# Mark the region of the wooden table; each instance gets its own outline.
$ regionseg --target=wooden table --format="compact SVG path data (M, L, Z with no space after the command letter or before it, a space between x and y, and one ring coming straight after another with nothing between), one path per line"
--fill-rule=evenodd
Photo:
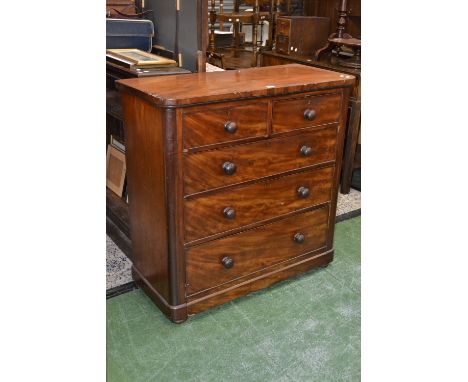
M360 155L357 155L358 141L360 130L361 99L360 82L360 69L345 67L339 65L336 59L332 56L324 57L321 61L316 61L311 57L287 55L280 54L273 51L265 51L261 53L261 66L268 66L281 65L295 63L331 70L342 73L352 75L356 77L356 82L349 103L349 112L346 135L345 147L343 161L340 191L343 195L350 192L353 170L360 167Z

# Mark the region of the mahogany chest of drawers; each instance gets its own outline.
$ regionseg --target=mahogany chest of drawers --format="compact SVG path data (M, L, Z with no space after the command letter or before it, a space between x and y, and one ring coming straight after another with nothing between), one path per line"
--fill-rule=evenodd
M354 77L320 69L294 64L289 65L177 76L120 80L116 83L122 93L126 138L127 169L134 277L161 310L174 322L183 322L188 316L319 266L326 266L333 259L333 239L337 194L349 92L354 82Z

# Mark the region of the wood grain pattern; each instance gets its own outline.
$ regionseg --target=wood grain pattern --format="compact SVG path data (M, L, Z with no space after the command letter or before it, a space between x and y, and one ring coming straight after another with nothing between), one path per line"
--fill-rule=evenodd
M361 119L360 114L361 106L360 73L360 69L357 69L341 66L337 63L333 56L328 60L317 61L305 56L288 56L269 51L270 52L262 52L262 56L261 61L263 66L281 65L288 64L292 62L313 66L353 75L356 79L349 102L349 112L350 116L348 120L346 129L345 152L343 159L343 166L340 189L341 193L346 194L350 192L350 187L355 160L357 152L357 142L355 137L359 136L360 130L360 123Z
M253 137L267 136L268 106L268 102L264 101L255 103L249 102L243 102L226 105L227 104L200 107L184 112L183 120L184 128L184 147L189 148L208 145L218 143L226 143ZM227 122L235 123L236 130L233 134L226 131L225 126Z
M187 306L188 315L192 315L201 312L218 305L228 302L237 298L272 285L283 280L293 277L317 267L326 267L333 259L334 253L333 249L328 251L322 251L304 255L300 258L298 258L273 266L265 272L253 278L249 279L219 290L214 293L202 296L196 295L187 298L188 301Z
M130 221L132 244L133 263L140 273L145 277L164 299L170 301L168 249L166 204L165 200L165 190L162 186L165 182L163 125L161 109L153 108L147 103L125 92L122 96L123 102L123 109L126 128L126 150Z
M351 76L340 83L322 73L277 67L267 71L221 73L224 83L213 82L217 77L192 76L181 89L176 87L180 80L169 77L160 82L142 80L134 90L131 85L121 86L123 96L131 227L135 278L166 316L174 322L183 322L187 316L264 287L312 268L328 264L333 258L333 228L348 98L353 82ZM273 104L282 98L302 101L311 95L324 97L323 93L334 94L343 102L324 108L334 115L338 115L336 122L303 128L294 119L295 108L285 108L283 121L289 121L291 126L273 132ZM240 129L246 122L248 127L241 137L226 140L211 129L226 117L236 116ZM229 204L236 208L232 224L219 214ZM228 160L237 166L231 175L226 175L229 166L221 167ZM309 193L303 193L304 199L297 199L299 186L309 188ZM263 89L267 82L280 85L280 89ZM262 133L256 136L261 121ZM299 73L295 76L282 77L286 74Z
M241 276L246 275L288 259L316 249L325 246L328 224L329 206L308 212L248 231L188 249L186 254L187 258L187 291L188 295L223 283ZM221 262L226 255L234 261L233 268L227 269ZM293 240L294 235L299 232L305 235L305 241L299 244Z
M335 93L333 94L327 94L316 96L309 96L300 98L284 99L273 102L273 132L277 133L290 131L296 129L311 127L331 123L337 123L340 117L341 93ZM304 116L305 110L312 110L316 113L314 119L309 121Z
M204 196L192 198L185 201L185 241L188 242L221 232L234 230L246 225L265 220L291 212L330 201L331 197L333 170L332 166L325 168L302 172L274 179L223 191ZM307 187L310 191L310 195L305 198L299 197L298 192L299 187ZM235 210L235 217L231 219L227 218L223 212L227 207Z
M354 77L349 75L345 76L330 71L295 64L283 65L277 68L264 67L218 72L198 73L165 77L138 78L115 81L118 89L136 94L157 106L182 106L203 103L236 100L259 97L275 96L333 88L352 86L354 82Z
M336 125L285 138L278 138L242 145L238 145L223 149L185 155L184 162L185 174L184 178L185 184L185 194L187 195L219 187L226 186L302 168L309 166L334 160L336 148ZM224 162L233 162L236 166L236 172L232 175L226 175L222 168ZM303 146L312 148L312 154L307 157L301 155L300 151Z

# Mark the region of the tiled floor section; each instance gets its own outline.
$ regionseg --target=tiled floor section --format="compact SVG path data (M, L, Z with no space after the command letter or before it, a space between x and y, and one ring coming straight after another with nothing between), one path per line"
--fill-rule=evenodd
M357 210L361 208L361 192L353 189L351 189L350 193L345 195L338 193L337 211L336 215L338 216L349 212Z
M131 273L131 267L132 263L127 257L110 238L106 234L106 289L108 289L121 285L125 284L133 280Z
M106 237L107 243L107 251L106 262L107 266L106 283L106 289L114 288L133 281L131 273L131 262L113 242L108 236ZM361 193L351 188L351 192L347 195L339 194L337 209L337 216L360 209L360 203Z
M192 317L186 323L179 325L173 324L166 319L140 289L107 300L107 373L109 382L203 381L230 382L292 381L349 382L360 381L360 225L361 217L357 217L337 224L335 239L335 259L327 268L313 271Z

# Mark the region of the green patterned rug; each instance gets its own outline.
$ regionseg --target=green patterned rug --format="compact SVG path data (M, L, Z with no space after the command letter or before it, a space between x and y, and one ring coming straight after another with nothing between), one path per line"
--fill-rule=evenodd
M335 238L335 259L327 268L313 271L197 315L180 325L170 323L140 289L107 300L107 381L112 382L162 382L201 381L205 382L318 381L323 382L360 381L360 227L361 217L357 217L337 224Z

